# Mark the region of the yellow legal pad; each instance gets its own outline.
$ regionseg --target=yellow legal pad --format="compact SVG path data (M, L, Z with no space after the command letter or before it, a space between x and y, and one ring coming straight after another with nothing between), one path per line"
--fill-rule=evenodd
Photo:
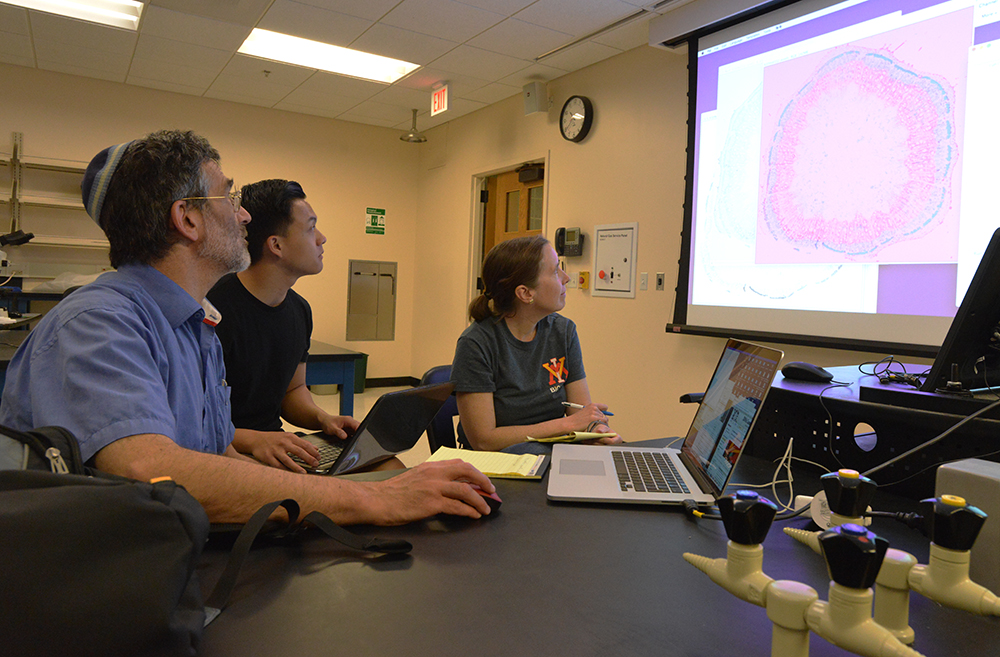
M441 447L427 459L428 462L455 459L466 461L488 476L495 478L526 479L541 479L549 460L549 455L526 454L520 455L497 452L458 449L447 447Z

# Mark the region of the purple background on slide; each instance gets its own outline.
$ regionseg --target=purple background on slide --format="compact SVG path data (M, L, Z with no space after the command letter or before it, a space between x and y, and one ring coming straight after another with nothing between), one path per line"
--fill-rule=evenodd
M955 304L955 289L957 282L957 264L937 264L935 265L880 265L879 270L876 310L878 314L893 314L939 316L954 316L958 310Z
M815 20L801 24L698 58L698 90L697 105L699 114L716 109L717 98L718 70L723 65L783 46L898 11L904 14L938 4L942 0L888 0L882 3L870 2L853 6ZM976 41L978 44L980 30L976 30Z
M1000 22L995 22L975 28L974 33L974 44L978 45L979 44L984 43L998 39L1000 39Z

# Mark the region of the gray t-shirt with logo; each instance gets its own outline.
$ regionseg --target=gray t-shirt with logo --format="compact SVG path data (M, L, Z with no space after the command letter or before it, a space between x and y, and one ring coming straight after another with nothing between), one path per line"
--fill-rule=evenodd
M496 426L529 425L558 418L565 414L565 384L585 378L581 349L575 325L572 321L554 312L538 322L534 340L524 343L512 335L504 321L490 318L474 323L463 332L458 341L451 376L456 392L493 392Z

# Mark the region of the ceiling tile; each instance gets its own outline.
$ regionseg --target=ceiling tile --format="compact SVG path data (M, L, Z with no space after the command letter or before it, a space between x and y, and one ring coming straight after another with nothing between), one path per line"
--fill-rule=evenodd
M522 87L526 84L536 81L550 81L565 75L567 71L542 64L533 64L527 68L507 77L499 79L497 83L513 86Z
M487 106L487 104L461 98L457 98L450 102L448 111L433 117L428 116L423 120L418 119L418 129L425 130L437 126L464 115L478 110Z
M490 80L510 75L531 65L530 61L519 59L469 46L462 45L431 63L435 68L471 76L477 76Z
M174 41L208 46L219 49L234 51L242 45L252 28L248 26L185 14L149 5L143 13L140 34L164 38Z
M205 90L204 88L195 87L185 84L177 84L161 80L149 79L135 75L134 72L130 72L126 80L127 84L143 87L197 96L201 96Z
M35 67L35 61L34 57L25 57L11 53L7 53L0 51L0 62L4 63L33 68Z
M204 95L212 97L223 97L230 99L234 96L253 96L259 100L253 104L269 106L282 100L295 89L295 85L289 84L260 77L254 78L225 72L216 78Z
M649 39L649 18L641 18L593 39L595 43L605 45L625 51L644 45L648 45Z
M218 75L220 70L208 70L201 68L136 57L132 61L128 74L128 82L133 76L149 80L154 80L197 88L199 94L208 89Z
M203 97L234 102L242 104L271 108L275 104L276 100L269 94L245 93L245 89L241 88L236 90L232 90L224 84L218 87L214 86L203 94Z
M459 43L379 23L374 25L349 46L353 49L418 64L427 64L458 46Z
M112 77L103 79L119 79L123 81L128 71L130 60L128 55L92 49L70 44L54 43L36 43L36 55L41 66L42 60L51 64L59 64L87 70L99 71Z
M292 35L324 43L346 47L372 25L371 21L330 11L288 0L276 0L259 24L260 28L284 34Z
M450 40L464 42L506 18L499 14L449 0L403 0L399 5L385 16L381 22L390 25Z
M308 108L324 116L336 116L360 104L363 100L349 98L341 96L320 94L296 89L274 106L278 109L287 109L295 112L295 107Z
M574 37L568 34L511 18L498 24L467 42L468 45L522 59L530 59L571 41Z
M517 19L575 35L582 36L593 32L637 11L636 6L617 0L540 0L516 14Z
M228 78L239 78L245 82L251 82L255 84L278 85L295 88L315 73L315 70L262 59L245 55L237 54L230 61L222 71L222 75Z
M463 99L484 103L488 105L522 93L522 87L506 85L506 84L493 83L464 95Z
M333 107L314 107L306 105L299 105L283 101L273 106L274 109L329 118L336 118L342 114L343 110Z
M30 39L28 35L18 34L0 31L0 59L8 63L30 66L34 66L34 55Z
M396 122L390 121L380 117L377 117L366 114L343 113L337 116L338 119L357 123L361 123L386 128L391 128L395 126Z
M372 101L404 108L408 110L415 108L419 110L428 110L431 105L431 92L429 91L415 89L394 85L372 97Z
M232 57L230 51L222 50L141 34L137 43L134 56L137 59L142 59L213 71L217 73L223 69Z
M373 21L378 20L399 4L400 0L295 0L301 3L348 15Z
M444 84L448 84L450 91L456 96L460 96L489 84L489 80L445 71L434 68L422 68L416 70L405 78L397 82L396 85L430 92Z
M385 84L318 71L298 86L296 90L307 93L331 96L338 96L358 100L368 99L386 88Z
M380 121L384 121L390 126L406 120L408 117L412 117L412 112L411 108L396 106L369 100L361 103L344 113L345 116L362 116L376 119Z
M123 69L121 72L90 68L73 64L69 64L64 61L50 61L39 58L36 65L40 69L104 80L123 83L126 77L126 73Z
M252 27L257 23L273 0L150 0L148 5L157 6L186 14L205 17Z
M105 26L33 11L29 11L29 17L33 38L37 48L40 43L61 44L80 47L92 50L121 54L130 56L137 39L137 32Z
M538 0L457 0L462 4L473 6L506 16L510 16Z
M592 42L585 42L544 59L541 63L553 67L571 71L575 71L620 53L621 50Z
M8 5L0 5L0 32L12 34L29 35L30 33L28 21L28 14L27 10L19 7L15 7Z

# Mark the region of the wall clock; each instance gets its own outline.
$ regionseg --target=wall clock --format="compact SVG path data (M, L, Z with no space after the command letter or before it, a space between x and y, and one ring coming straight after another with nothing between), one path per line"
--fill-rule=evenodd
M573 142L580 142L586 137L592 127L594 114L593 105L588 97L575 95L567 100L562 109L560 119L560 128L562 136L566 139Z

